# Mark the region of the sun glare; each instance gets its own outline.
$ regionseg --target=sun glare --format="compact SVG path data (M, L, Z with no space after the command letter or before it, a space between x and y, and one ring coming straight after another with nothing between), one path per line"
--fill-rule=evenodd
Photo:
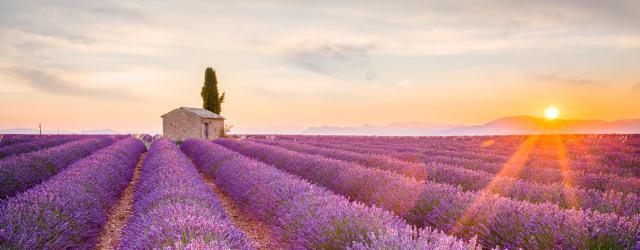
M545 111L545 118L552 120L556 119L559 115L559 110L555 107L548 107Z

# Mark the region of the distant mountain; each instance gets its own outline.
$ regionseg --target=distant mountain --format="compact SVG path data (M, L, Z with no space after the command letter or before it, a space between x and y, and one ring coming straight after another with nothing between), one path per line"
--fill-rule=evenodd
M366 124L360 127L345 127L327 126L311 127L303 131L303 134L324 135L369 135L392 136L399 136L401 135L412 136L431 135L445 132L457 126L445 124L414 122L403 122L401 123L394 123L384 126L375 126Z
M38 129L26 128L12 128L10 129L0 129L0 134L39 134L39 130ZM73 132L65 130L58 131L48 130L42 130L43 135L44 134L59 134L57 133L64 134L73 134L76 132Z
M640 119L629 119L612 121L594 120L561 119L553 120L528 116L514 116L502 118L484 124L472 126L419 122L399 122L381 126L370 125L366 124L358 127L321 126L304 128L299 126L287 124L267 127L244 127L232 128L232 134L295 134L318 135L368 135L391 136L427 136L450 135L495 135L528 134L545 134L556 133L565 134L569 133L586 134L606 134L610 133L629 134L640 134ZM42 134L113 134L134 133L136 132L122 132L111 129L100 129L98 130L86 130L78 132L63 130L43 130ZM0 134L38 134L38 130L30 128L13 128L9 129L0 129Z
M528 116L517 116L498 119L481 125L456 127L440 133L440 135L497 135L520 134L548 134L555 133L566 134L570 133L585 134L632 133L640 133L640 119L632 119L612 121L592 120L576 120L564 119L550 120Z
M278 124L280 125L265 126L261 127L255 126L257 127L241 127L243 126L235 127L235 126L231 128L231 133L234 134L301 134L305 127L303 126L288 124Z
M115 130L109 129L100 129L98 130L85 130L80 132L80 134L88 134L92 135L101 134L122 134L124 133Z
M481 125L474 125L470 126L430 123L415 122L399 123L392 123L386 126L379 126L365 125L358 127L345 127L325 126L311 127L303 131L303 134L316 135L369 135L392 136L425 136L448 135L492 135L545 134L558 133L562 134L573 133L583 134L632 133L640 133L640 119L632 119L612 121L592 120L578 120L564 119L550 120L528 116L516 116L498 119Z

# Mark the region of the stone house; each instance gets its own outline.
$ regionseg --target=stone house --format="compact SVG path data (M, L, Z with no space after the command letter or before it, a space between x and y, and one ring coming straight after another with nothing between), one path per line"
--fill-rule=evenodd
M197 108L180 107L169 112L161 116L163 120L163 136L174 141L183 141L190 138L197 138L213 140L223 135L224 131L224 120L225 118L208 110Z

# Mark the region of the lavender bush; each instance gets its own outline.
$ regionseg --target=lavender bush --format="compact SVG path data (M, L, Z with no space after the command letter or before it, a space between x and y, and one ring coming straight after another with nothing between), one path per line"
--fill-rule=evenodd
M640 176L640 170L629 168L629 165L639 166L640 160L636 157L627 158L628 153L636 150L640 140L640 136L635 135L539 135L537 136L464 136L442 137L368 137L346 136L278 136L277 139L310 143L322 143L328 145L347 147L361 147L357 150L365 149L371 151L381 150L386 151L392 151L398 154L421 154L428 158L441 156L462 159L475 159L482 158L484 164L506 161L526 139L536 138L530 153L528 163L537 168L558 168L557 159L558 145L562 144L567 158L570 162L574 170L590 172L611 173L623 176Z
M388 138L380 139L374 144L352 142L353 137L332 137L318 142L304 136L284 138L307 144L334 149L339 149L361 153L390 156L406 161L440 165L444 164L494 174L500 173L501 176L518 178L530 182L545 184L560 183L578 188L634 194L640 193L640 148L636 149L632 145L624 150L638 153L617 156L602 163L603 159L590 161L584 160L579 162L569 161L569 169L563 169L548 167L541 167L541 157L529 155L521 168L517 168L517 171L504 171L505 164L514 153L512 150L494 149L484 149L483 153L478 153L478 148L483 148L476 143L468 142L469 138L481 139L485 137L464 137L462 145L455 145L458 138L434 139L429 137L428 142L412 145L409 141L414 141L415 139L406 138L393 140ZM509 143L512 148L518 148L519 144ZM607 155L611 154L608 149L603 154ZM557 159L547 160L557 163ZM509 141L521 142L511 138ZM640 138L640 136L628 136L634 138ZM612 144L605 142L598 141L598 143ZM626 166L621 168L616 165Z
M56 174L74 162L92 153L113 143L115 141L110 137L95 137L92 138L74 141L58 146L30 153L10 157L0 161L0 191L0 199L2 199L13 196L18 193L26 190L38 184Z
M426 180L454 185L458 185L464 190L482 191L497 194L515 199L536 203L551 202L566 208L574 207L579 208L587 208L603 212L614 212L624 215L630 216L640 213L640 197L635 194L612 191L606 192L592 189L588 190L566 186L562 183L543 184L527 182L509 176L496 176L480 171L476 171L443 164L420 164L402 161L386 156L365 154L315 146L289 141L259 140L252 140L260 143L277 146L293 151L361 164L368 167L384 169L422 180Z
M217 184L229 193L232 198L262 220L273 226L276 232L291 243L291 248L326 249L343 249L347 248L362 249L476 249L475 240L467 243L438 231L427 228L418 233L398 217L381 209L368 207L348 200L293 176L280 171L273 167L250 159L208 141L191 139L184 142L181 147L184 152L192 158L206 175L215 176Z
M89 156L77 162L49 180L17 196L4 201L0 205L0 249L91 249L95 247L100 228L107 222L107 212L115 203L132 178L134 167L142 153L146 150L141 141L131 138L122 140Z
M18 143L26 142L38 139L39 138L46 138L47 136L28 135L24 134L3 134L5 135L0 135L0 147L2 147Z
M477 234L482 244L489 247L497 245L509 248L541 249L556 248L637 248L640 235L640 216L624 217L613 214L604 214L587 210L562 209L554 204L536 204L508 199L495 195L473 192L465 192L454 186L429 182L420 182L395 173L383 170L363 167L342 161L302 154L276 147L254 143L249 141L217 140L216 143L248 156L262 161L326 187L335 192L370 205L375 205L394 212L403 217L414 226L431 226L466 237Z
M2 159L10 156L17 155L34 151L51 147L55 146L72 141L80 139L82 137L74 136L59 136L55 137L52 137L40 139L36 139L31 141L19 143L14 144L6 146L0 148L0 159Z
M118 248L123 249L162 249L167 248L200 249L210 248L223 249L253 249L253 243L246 237L244 233L232 225L214 193L203 180L193 164L171 141L164 139L155 141L150 148L141 170L140 180L136 186L133 207L133 214L123 231L123 235Z

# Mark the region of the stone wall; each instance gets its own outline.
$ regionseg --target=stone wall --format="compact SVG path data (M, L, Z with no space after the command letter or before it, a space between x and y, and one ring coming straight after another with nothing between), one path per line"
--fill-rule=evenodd
M183 141L190 138L205 138L204 123L208 123L209 131L209 135L207 139L212 140L221 136L222 136L224 128L224 119L210 119L202 118L190 112L178 109L163 115L163 136L174 141Z
M203 134L201 121L200 117L188 112L181 110L177 110L166 114L163 118L163 134L165 137L174 141L183 141L190 138L203 138L202 135Z
M209 137L206 139L212 140L214 139L222 136L224 131L224 120L220 119L203 119L203 123L209 123ZM202 138L204 138L204 131L202 131Z

